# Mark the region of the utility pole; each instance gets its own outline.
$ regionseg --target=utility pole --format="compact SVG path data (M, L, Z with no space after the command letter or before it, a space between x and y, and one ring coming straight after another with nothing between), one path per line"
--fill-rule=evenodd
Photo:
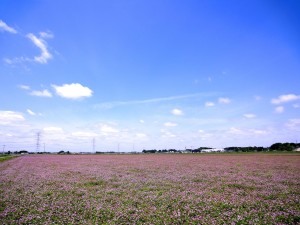
M3 154L4 156L4 152L6 145L3 145Z
M45 154L45 143L43 143L44 151Z
M118 143L118 154L120 151L120 143Z

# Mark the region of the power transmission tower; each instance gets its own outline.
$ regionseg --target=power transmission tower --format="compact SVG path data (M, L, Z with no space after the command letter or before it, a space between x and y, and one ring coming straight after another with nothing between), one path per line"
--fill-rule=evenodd
M95 152L96 145L95 140L95 138L93 138L92 143L93 148L93 152Z
M36 152L39 152L40 146L40 140L41 132L37 132L36 135Z

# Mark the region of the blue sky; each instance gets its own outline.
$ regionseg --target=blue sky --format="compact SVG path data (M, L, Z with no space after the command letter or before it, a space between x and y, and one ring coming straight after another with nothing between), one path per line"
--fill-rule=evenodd
M96 151L140 151L144 149L194 148L202 146L218 147L239 146L268 146L276 142L299 142L300 120L300 5L299 1L255 0L247 1L197 0L179 1L175 0L127 1L116 0L110 1L49 1L15 1L3 0L0 5L0 142L8 150L25 149L35 151L36 135L40 131L40 151L45 142L46 151L68 150L73 151L91 151L94 138Z

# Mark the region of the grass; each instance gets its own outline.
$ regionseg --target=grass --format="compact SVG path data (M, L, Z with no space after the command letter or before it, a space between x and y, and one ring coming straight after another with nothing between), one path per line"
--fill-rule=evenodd
M2 155L4 154L0 155L0 162L2 162L8 160L9 160L16 157L16 156L6 154Z

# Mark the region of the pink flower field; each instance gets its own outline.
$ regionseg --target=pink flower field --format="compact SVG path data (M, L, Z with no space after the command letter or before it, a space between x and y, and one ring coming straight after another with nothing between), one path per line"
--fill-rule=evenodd
M300 155L296 154L187 154L168 154L164 155L156 154L143 155L28 155L19 157L0 163L0 224L7 224L300 224Z

